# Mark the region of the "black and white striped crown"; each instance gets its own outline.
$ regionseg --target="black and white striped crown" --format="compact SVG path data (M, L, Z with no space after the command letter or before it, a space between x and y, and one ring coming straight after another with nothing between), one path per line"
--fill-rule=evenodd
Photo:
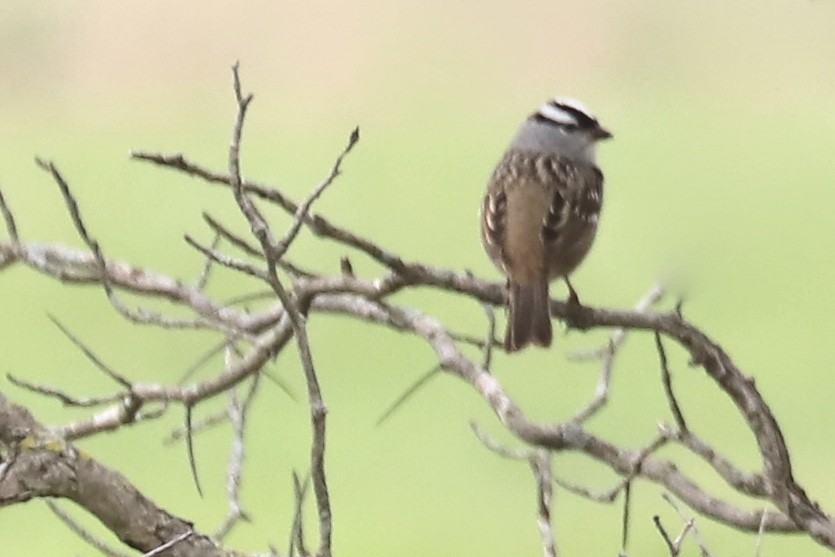
M584 129L593 129L599 127L598 121L588 108L580 102L574 99L559 97L555 97L540 107L540 109L531 117L537 120L546 123L551 123L564 127Z

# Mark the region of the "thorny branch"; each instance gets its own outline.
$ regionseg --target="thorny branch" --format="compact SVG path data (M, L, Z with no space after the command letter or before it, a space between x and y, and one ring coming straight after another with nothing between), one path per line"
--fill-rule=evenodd
M638 478L657 484L700 515L748 532L802 532L835 551L835 521L810 499L794 478L789 453L779 425L751 379L742 372L722 347L676 311L654 311L665 291L655 286L632 311L577 306L551 300L551 314L577 329L612 329L608 344L591 355L603 363L594 397L566 422L536 422L511 398L496 375L493 308L505 301L503 285L465 273L406 259L373 240L340 226L313 210L315 203L340 175L345 158L360 139L355 129L324 180L299 204L276 187L244 177L240 157L244 122L254 96L243 94L237 65L232 69L237 110L226 173L211 170L182 156L135 150L131 158L196 177L227 189L247 221L253 239L240 237L218 219L204 215L215 240L207 245L188 236L188 242L206 261L195 284L108 257L83 219L79 203L66 178L52 161L37 161L58 186L85 250L21 240L13 211L0 191L0 212L9 240L0 241L0 271L17 263L60 282L101 286L114 309L133 323L174 330L199 329L218 334L224 347L238 350L219 373L172 384L136 382L113 370L62 323L55 322L97 369L119 385L115 393L96 397L78 396L14 376L13 384L73 406L93 409L85 418L46 429L22 408L0 395L0 507L39 497L68 498L99 518L127 545L151 555L220 555L218 542L194 531L190 524L159 509L122 476L89 458L82 460L70 441L158 418L177 405L187 412L187 426L174 436L191 442L195 432L223 421L231 422L234 431L227 478L229 513L216 534L221 540L239 520L247 518L239 496L244 471L246 418L266 364L295 340L304 373L312 434L308 476L319 515L317 556L331 556L332 513L325 471L326 407L307 332L307 320L320 314L334 314L406 333L433 349L438 362L415 388L439 372L455 377L478 394L521 448L499 447L481 428L475 430L485 445L505 456L530 462L538 496L537 514L545 555L558 555L552 518L553 485L611 503ZM627 335L638 338L654 337L674 426L661 424L659 434L642 448L623 447L586 428L587 419L604 410L610 397L615 358ZM758 444L762 470L746 473L690 430L673 389L665 342L683 349L736 407ZM394 301L391 295L406 289L433 289L451 293L487 309L488 333L482 338L453 330L429 314ZM332 275L305 271L286 257L304 227L322 239L371 258L381 267L378 278L357 277L347 257L342 259L340 272ZM701 457L732 490L758 500L762 510L749 511L716 496L655 451L665 443L675 443ZM604 464L618 476L616 487L601 495L553 476L550 457L559 452L576 452ZM255 311L242 306L242 301L220 301L209 296L206 284L220 271L239 273L269 288L271 304ZM290 552L308 556L301 517L308 481L294 475L296 517L290 531ZM189 312L191 318L174 318L143 308L128 308L121 298L125 293L145 301L164 300ZM193 420L190 414L204 402L222 395L229 396L226 413ZM277 233L261 213L260 204L276 206L292 219L284 233ZM695 526L688 522L678 541L666 535L672 552ZM135 504L132 508L110 497L129 492ZM469 344L481 349L480 360L466 356ZM238 253L222 252L220 241ZM624 524L629 511L628 497L624 506ZM145 521L134 520L140 510ZM70 484L92 489L69 489Z

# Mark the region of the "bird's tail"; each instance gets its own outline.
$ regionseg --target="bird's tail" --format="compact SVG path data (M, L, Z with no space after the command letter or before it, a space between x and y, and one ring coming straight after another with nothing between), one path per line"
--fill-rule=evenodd
M511 352L520 350L530 343L545 347L551 346L552 338L552 326L550 317L548 287L547 279L543 277L540 281L532 284L521 285L512 281L509 286L509 319L505 339L505 350Z

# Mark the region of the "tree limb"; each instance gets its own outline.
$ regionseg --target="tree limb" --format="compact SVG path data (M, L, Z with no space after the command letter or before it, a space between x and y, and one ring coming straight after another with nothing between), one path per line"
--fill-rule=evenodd
M143 552L151 552L162 546L187 534L163 553L168 557L219 557L239 554L222 550L208 537L194 531L192 524L169 513L158 507L141 493L121 474L107 467L51 434L24 408L15 404L0 393L0 444L19 448L16 459L3 463L4 472L0 486L0 507L39 498L53 497L71 500L96 517L126 545Z

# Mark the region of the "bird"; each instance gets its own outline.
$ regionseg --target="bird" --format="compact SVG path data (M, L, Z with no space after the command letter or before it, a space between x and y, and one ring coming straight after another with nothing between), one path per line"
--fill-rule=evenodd
M596 147L598 142L613 136L582 103L571 98L555 97L546 102L524 121L491 175L481 207L480 222L482 244L491 260L507 279L508 320L504 343L506 352L516 352L531 344L549 348L553 336L549 305L549 283L559 277L565 280L570 293L569 300L580 304L568 278L588 254L596 235L603 198L603 174L596 162Z

